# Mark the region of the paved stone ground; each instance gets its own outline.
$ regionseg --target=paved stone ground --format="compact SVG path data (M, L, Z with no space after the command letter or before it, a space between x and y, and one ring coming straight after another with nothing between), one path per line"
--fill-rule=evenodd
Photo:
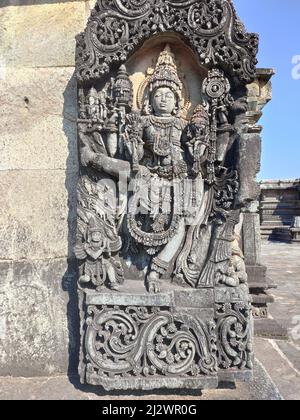
M235 388L200 392L174 391L169 391L122 393L112 393L108 394L100 390L96 392L94 388L81 386L74 377L70 379L64 376L45 378L0 378L0 400L16 400L20 399L31 400L45 399L50 400L60 399L79 400L129 400L136 399L159 400L244 400L278 400L282 399L291 400L300 400L300 245L291 245L271 242L263 244L263 263L269 267L268 275L278 287L273 293L275 297L275 302L270 309L271 316L278 321L280 325L287 328L289 332L289 341L270 340L259 338L255 339L255 352L257 359L255 365L254 380L251 384L241 383L237 384Z
M275 303L270 306L270 314L280 325L288 330L289 341L269 340L256 339L256 354L272 378L284 398L296 400L300 400L300 244L291 244L271 242L265 242L262 247L263 257L263 262L268 268L268 275L277 286L277 289L272 290L271 292L275 298Z
M300 347L300 244L294 245L284 243L268 242L264 242L262 249L263 262L268 268L268 275L277 286L277 288L271 291L275 298L275 303L270 306L270 314L280 325L288 329L290 340L296 345Z
M282 398L278 390L260 363L256 360L254 372L254 379L252 383L240 383L227 389L210 390L201 392L200 391L172 390L145 392L141 391L129 392L121 392L107 393L103 390L88 386L81 386L74 377L70 379L64 376L48 378L2 378L0 381L0 400L89 400L137 400L141 399L145 400L162 401L191 400L281 400Z

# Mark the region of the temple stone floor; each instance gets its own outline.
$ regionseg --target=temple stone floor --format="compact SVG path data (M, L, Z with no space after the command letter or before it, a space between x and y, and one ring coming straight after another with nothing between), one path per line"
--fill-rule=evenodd
M268 340L256 339L256 355L275 383L284 399L291 400L300 400L300 244L291 244L275 242L263 242L262 251L262 263L268 267L268 276L278 288L270 291L275 298L275 303L270 305L270 316L276 320L282 328L288 329L288 340Z
M268 267L267 275L278 288L271 290L271 294L275 297L275 303L270 305L270 315L283 327L287 329L290 341L295 345L300 347L300 244L290 244L277 242L263 242L262 251L262 263Z
M136 400L140 399L168 401L179 400L300 400L300 245L293 245L269 242L263 244L263 263L269 268L268 275L279 288L272 291L276 302L270 306L270 316L277 320L280 325L288 330L289 341L255 338L254 348L256 356L253 383L238 383L235 387L231 384L224 384L224 389L204 391L176 391L124 392L107 393L103 390L88 386L79 385L77 378L64 376L44 378L0 378L0 400L16 400L20 399L31 400L45 399L50 400L62 399L75 400Z
M204 391L169 390L144 392L142 391L133 391L127 392L121 391L108 393L98 388L80 385L75 378L68 378L63 376L47 378L3 378L0 381L0 399L4 400L8 399L13 400L23 399L28 400L108 400L140 400L138 399L158 401L199 400L281 400L282 398L278 390L260 363L256 361L253 382L249 383L242 383L223 389Z

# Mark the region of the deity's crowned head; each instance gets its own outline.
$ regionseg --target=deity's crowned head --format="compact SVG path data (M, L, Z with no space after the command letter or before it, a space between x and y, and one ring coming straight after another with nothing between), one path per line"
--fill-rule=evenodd
M177 99L176 101L176 96L172 90L168 87L159 87L153 92L152 97L152 104L153 110L155 115L162 116L169 116L173 114L176 109Z
M181 105L182 97L182 91L183 87L177 72L177 67L175 61L175 57L171 50L168 44L159 56L153 75L151 77L149 84L150 101L154 112L158 115L171 114L178 111Z
M189 125L190 133L191 137L195 137L200 138L208 140L209 134L209 126L210 124L209 115L204 105L200 104L195 108L195 109Z
M209 115L204 105L200 104L194 109L193 116L192 115L191 123L195 125L200 125L209 126Z
M97 90L93 87L89 90L88 95L88 104L91 106L96 105L98 102L98 95Z
M113 88L113 94L116 106L131 106L132 102L133 89L132 84L132 83L129 78L125 65L122 65L119 70Z

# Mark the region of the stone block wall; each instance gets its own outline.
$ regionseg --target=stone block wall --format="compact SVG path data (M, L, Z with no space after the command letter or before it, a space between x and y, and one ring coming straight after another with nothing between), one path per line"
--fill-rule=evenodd
M76 318L77 310L75 275L72 250L76 215L76 187L78 171L76 128L76 85L74 75L75 35L84 29L94 1L16 0L2 0L0 6L0 244L0 375L46 376L76 369L77 340L76 333L79 329Z

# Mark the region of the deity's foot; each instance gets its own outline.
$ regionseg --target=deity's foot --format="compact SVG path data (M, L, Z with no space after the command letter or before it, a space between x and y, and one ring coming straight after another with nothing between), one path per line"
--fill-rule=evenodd
M161 292L161 286L159 276L157 272L152 271L147 278L147 280L146 284L148 292L151 293L157 294Z
M223 284L224 284L229 287L238 287L240 283L238 278L228 277L226 277L223 282Z
M147 289L149 293L157 294L161 292L161 288L160 283L159 281L148 281L147 285Z
M109 288L113 291L119 291L120 289L118 283L111 283L109 286Z

